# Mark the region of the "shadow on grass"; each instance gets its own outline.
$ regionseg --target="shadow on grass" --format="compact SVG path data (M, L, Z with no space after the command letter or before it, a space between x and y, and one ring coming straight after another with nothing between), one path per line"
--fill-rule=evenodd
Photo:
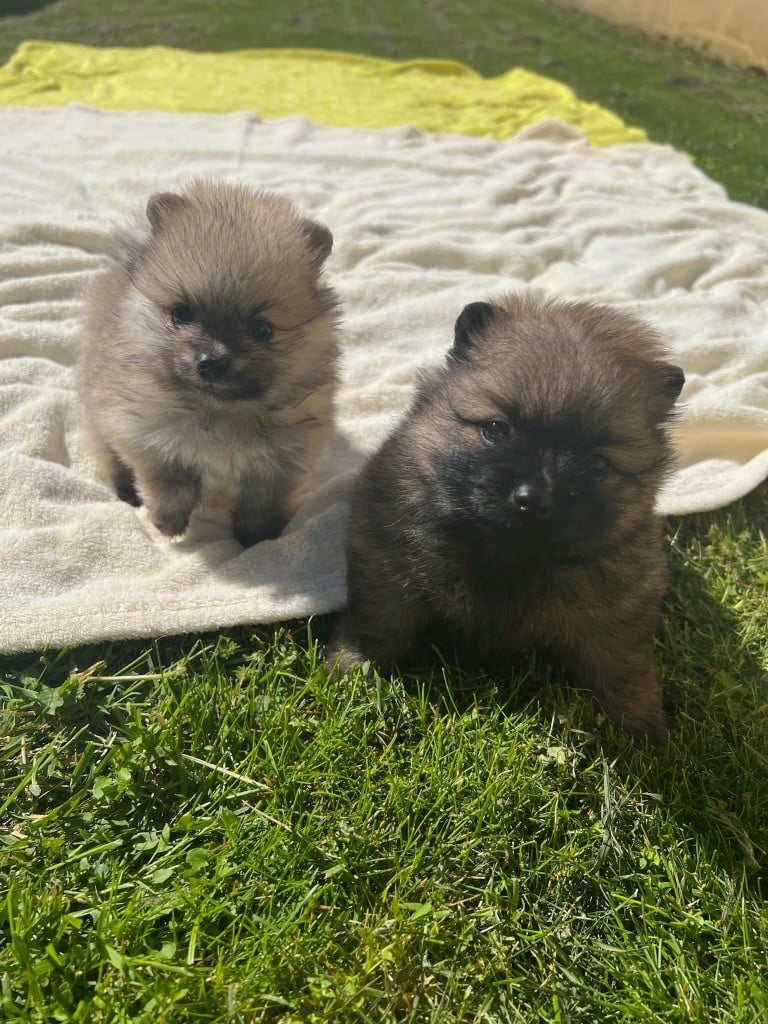
M0 0L0 17L20 15L25 15L52 5L56 0Z
M764 485L747 498L721 511L677 521L677 547L672 560L672 585L663 610L660 660L671 727L670 745L663 756L638 767L643 786L658 792L670 813L738 876L743 872L762 895L768 895L768 674L765 662L765 637L754 613L765 597L765 556L762 529L765 525L768 486ZM696 546L709 536L715 538L716 557L709 551L706 566L696 558ZM759 553L750 576L749 551Z

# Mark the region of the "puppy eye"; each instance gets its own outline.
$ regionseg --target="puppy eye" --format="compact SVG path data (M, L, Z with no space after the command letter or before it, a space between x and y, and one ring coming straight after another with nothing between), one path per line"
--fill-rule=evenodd
M497 419L478 424L481 437L486 444L493 445L500 443L509 438L510 434L510 426L505 420Z
M272 337L274 333L274 327L266 320L259 318L253 318L248 325L248 331L250 335L255 341L264 343L269 341Z
M591 460L592 467L597 473L604 474L612 471L614 467L607 457L599 453L593 453Z
M177 328L188 325L194 322L195 318L195 313L191 306L187 304L178 304L170 309L170 318L172 325Z

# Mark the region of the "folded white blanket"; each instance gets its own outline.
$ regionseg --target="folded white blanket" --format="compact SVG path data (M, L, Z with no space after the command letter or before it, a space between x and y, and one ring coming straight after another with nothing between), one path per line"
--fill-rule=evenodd
M527 288L614 304L652 320L686 369L685 409L678 433L680 468L660 498L661 511L677 513L716 508L746 493L768 475L768 214L733 202L682 155L666 147L638 144L594 150L572 128L546 121L503 143L459 136L427 136L408 129L374 132L319 127L297 117L265 124L247 113L226 116L114 113L72 108L0 110L0 558L0 650L12 651L102 639L199 631L235 624L277 621L340 608L344 599L343 530L346 494L361 454L378 446L407 403L417 367L440 358L452 339L452 323L465 303L510 289ZM329 272L345 303L343 383L338 415L350 448L330 454L311 501L299 511L285 536L244 551L231 539L167 541L95 477L78 435L72 369L82 290L102 262L111 226L142 205L151 192L179 185L195 175L220 176L283 192L331 227L336 239Z

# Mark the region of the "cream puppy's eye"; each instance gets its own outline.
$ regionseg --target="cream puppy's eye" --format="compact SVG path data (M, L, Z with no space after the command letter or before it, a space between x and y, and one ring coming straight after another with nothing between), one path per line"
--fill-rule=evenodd
M254 318L248 322L248 332L255 341L264 343L269 341L272 337L274 333L274 327L267 321L261 318Z
M193 323L195 319L195 313L189 304L178 304L170 309L170 319L174 328L179 328Z
M508 439L511 431L509 423L501 419L495 419L478 424L480 434L483 441L489 445L496 445Z

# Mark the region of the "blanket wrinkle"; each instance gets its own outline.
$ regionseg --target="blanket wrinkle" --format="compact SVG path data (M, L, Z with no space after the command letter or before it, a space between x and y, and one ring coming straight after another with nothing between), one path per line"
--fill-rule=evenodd
M0 191L0 651L15 651L280 621L340 609L345 599L343 531L350 488L365 455L381 443L408 405L419 369L443 358L452 341L454 321L465 303L520 289L605 302L648 319L657 327L688 376L675 435L679 467L659 497L660 512L678 514L716 508L744 495L768 476L768 213L736 203L673 148L636 143L596 150L574 128L549 120L502 141L397 128L379 131L317 126L302 116L267 122L249 114L116 113L72 106L61 109L0 109L0 132L15 143L0 155L2 176L13 188ZM190 536L169 542L150 526L145 513L120 502L98 475L80 435L73 371L83 290L101 265L115 225L143 210L148 195L203 175L238 180L288 195L333 230L335 242L328 269L343 301L342 385L338 403L339 438L318 468L304 503L281 538L244 550L228 535Z

